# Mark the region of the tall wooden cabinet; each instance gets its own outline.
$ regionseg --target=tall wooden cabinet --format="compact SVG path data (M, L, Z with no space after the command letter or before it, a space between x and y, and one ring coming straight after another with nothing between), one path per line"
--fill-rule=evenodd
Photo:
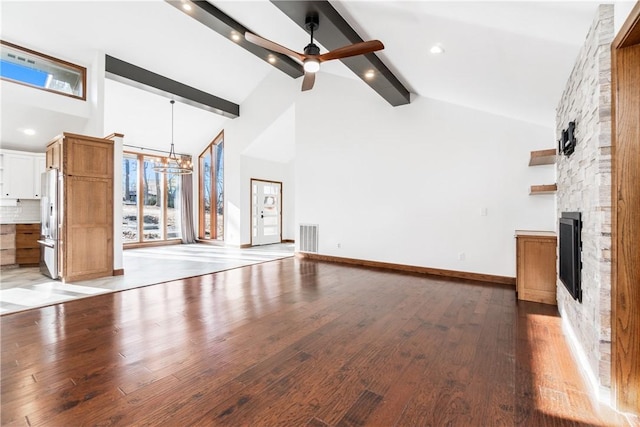
M61 279L66 282L91 279L113 275L113 141L67 133L65 133L48 144L46 156L47 167L60 169L62 175L60 194L61 205L59 231L59 267Z
M516 231L516 254L517 260L516 283L518 299L556 305L556 289L557 285L556 262L556 254L557 240L555 232L535 231Z

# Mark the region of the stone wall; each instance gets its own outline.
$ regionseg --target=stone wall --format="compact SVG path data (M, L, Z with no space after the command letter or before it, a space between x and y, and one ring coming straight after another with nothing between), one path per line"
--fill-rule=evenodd
M560 155L557 164L557 216L566 211L577 211L582 213L583 226L582 233L582 304L572 299L559 278L557 288L558 307L562 315L569 323L589 364L588 368L601 389L610 389L611 355L611 203L611 63L610 46L614 36L613 5L600 5L560 101L557 112L556 131L558 140L570 121L576 121L576 149L569 157Z

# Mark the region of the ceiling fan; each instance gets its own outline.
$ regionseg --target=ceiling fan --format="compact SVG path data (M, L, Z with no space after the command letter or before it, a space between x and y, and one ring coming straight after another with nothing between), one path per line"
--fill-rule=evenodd
M374 40L352 44L321 54L318 46L314 43L313 34L319 25L318 16L314 15L306 16L305 25L311 36L311 41L304 49L304 53L297 52L249 32L245 32L245 36L246 40L263 48L289 56L302 62L304 70L304 76L302 84L302 91L310 90L313 86L315 81L315 74L320 68L320 63L331 60L340 59L373 52L384 49L383 43L378 40Z

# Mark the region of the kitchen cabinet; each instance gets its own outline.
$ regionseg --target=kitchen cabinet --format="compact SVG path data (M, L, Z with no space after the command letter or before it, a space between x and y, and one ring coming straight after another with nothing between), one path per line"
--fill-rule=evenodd
M64 214L59 225L58 244L58 269L60 278L65 282L91 279L113 275L113 140L96 138L68 133L64 133L47 145L46 157L48 166L54 167L58 166L62 175L61 186L58 190L62 197L60 204Z
M14 265L16 262L15 235L16 231L15 224L2 224L0 227L0 265Z
M556 259L557 238L555 232L541 231L516 231L516 256L517 260L516 281L516 291L518 299L556 305L556 290L557 284Z
M15 262L21 266L31 266L39 264L40 256L40 250L39 245L37 242L40 235L40 224L15 224L15 244L16 256Z
M46 168L49 169L55 168L56 169L62 169L61 150L62 144L51 144L47 146L46 157Z
M6 199L40 199L41 175L45 170L45 154L32 153L8 150L4 150L0 153L2 156L2 197Z
M34 170L33 174L34 184L34 194L36 199L40 199L42 194L41 192L42 178L42 174L46 169L46 160L45 155L40 155L34 158Z

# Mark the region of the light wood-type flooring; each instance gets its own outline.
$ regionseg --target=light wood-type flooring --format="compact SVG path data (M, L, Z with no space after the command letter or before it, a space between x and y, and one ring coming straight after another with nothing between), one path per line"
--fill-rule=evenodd
M289 258L218 273L82 299L1 317L1 425L40 426L191 426L531 426L626 425L625 418L592 400L567 346L555 307L515 301L514 288Z

